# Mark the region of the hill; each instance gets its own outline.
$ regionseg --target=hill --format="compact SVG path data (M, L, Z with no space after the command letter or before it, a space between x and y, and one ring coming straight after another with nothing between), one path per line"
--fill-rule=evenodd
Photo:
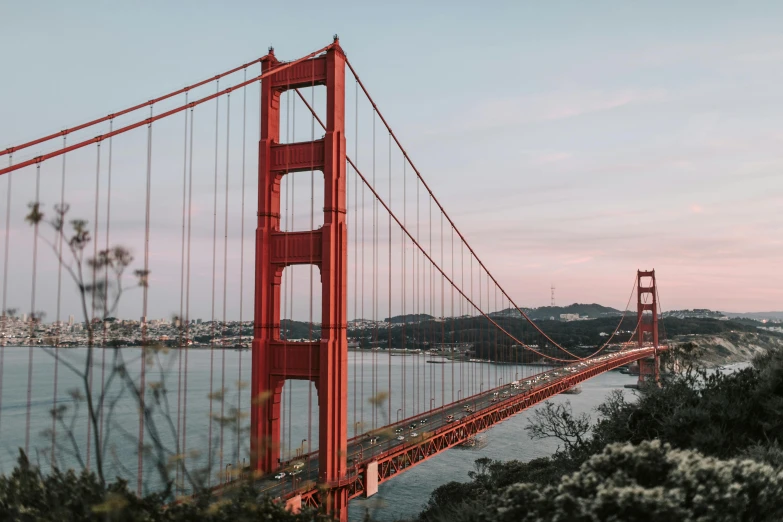
M724 315L730 318L739 318L759 320L783 320L783 311L773 311L769 312L757 312L745 313L723 312Z
M553 317L558 321L561 314L576 314L582 317L594 319L619 316L623 313L621 311L610 307L606 307L596 303L588 304L575 303L567 306L545 306L537 308L522 308L531 319L538 320L546 320ZM514 309L510 308L490 315L508 316L512 316L519 313Z

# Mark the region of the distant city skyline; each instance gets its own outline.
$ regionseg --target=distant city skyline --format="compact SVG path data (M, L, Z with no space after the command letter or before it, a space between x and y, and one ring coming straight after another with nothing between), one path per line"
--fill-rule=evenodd
M262 56L271 44L281 59L296 58L330 42L334 32L422 174L483 261L521 307L547 306L554 283L558 303L593 303L624 308L636 269L656 269L663 310L705 308L733 313L783 310L783 175L783 95L777 87L783 72L783 40L778 27L783 5L775 3L659 2L648 6L567 2L546 5L497 2L492 5L423 3L308 5L296 7L239 1L219 5L195 0L185 7L152 3L105 5L67 4L45 1L32 6L22 3L4 5L0 46L10 50L3 64L9 80L0 85L0 149L109 113ZM180 314L181 118L156 128L155 177L157 187L150 265L152 274L149 318ZM212 157L205 152L196 169L199 226L193 230L193 252L211 252L193 264L190 317L223 319L223 215L219 207L216 305L210 295L212 236ZM115 145L117 172L112 214L112 237L132 248L137 269L143 261L142 167L124 153L144 141L143 133ZM34 183L29 170L15 177L10 243L25 254L10 257L8 306L30 314L30 228L22 222ZM248 181L245 212L242 320L252 320L255 182ZM229 211L227 320L239 319L239 208ZM41 245L36 310L45 310L47 322L56 320L57 267L47 246ZM60 163L56 160L42 165L44 213L58 200ZM297 266L301 281L292 292L294 320L308 320L309 270ZM94 179L95 152L69 156L69 173ZM139 319L142 293L133 289L122 299L116 316ZM72 200L73 214L93 219L90 183ZM78 309L73 283L63 279L62 321ZM254 178L257 122L248 123L247 178ZM211 152L213 136L204 130L196 145ZM239 194L240 165L231 173L231 194ZM214 120L214 107L197 114L199 124ZM5 207L7 176L0 176L0 200ZM309 221L308 209L298 208L297 225ZM0 211L0 250L4 239L5 213ZM299 139L309 139L309 126L302 126Z

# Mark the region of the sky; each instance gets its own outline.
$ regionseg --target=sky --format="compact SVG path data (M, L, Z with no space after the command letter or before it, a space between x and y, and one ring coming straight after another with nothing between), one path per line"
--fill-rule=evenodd
M260 57L271 45L280 59L294 59L330 43L334 33L423 176L474 249L519 306L549 305L552 284L558 305L590 301L622 309L637 269L656 269L662 309L705 308L736 312L783 310L783 83L783 37L779 27L783 6L775 2L463 2L135 2L0 2L0 48L5 49L0 97L0 147L9 146L135 104ZM171 267L180 263L178 212L172 203L181 199L181 119L176 127L156 129L156 186L171 196L157 196L153 223L158 225L150 262ZM124 192L123 151L144 145L144 132L117 145L113 233L141 234L143 200ZM29 258L13 254L9 306L29 307ZM204 228L195 237L211 256L211 160L205 152L203 182L195 187L203 199ZM172 299L166 304L152 303L151 317L172 314L179 306L180 280L157 280L159 292ZM22 196L14 196L11 240L25 247ZM44 200L56 198L60 163L42 166ZM245 258L252 265L254 197L246 198ZM220 300L210 310L207 283L192 315L222 315ZM42 262L43 289L51 290L56 271L51 259ZM35 171L29 170L26 180L14 181L28 200ZM68 162L90 173L95 154ZM244 318L252 307L252 286L243 285ZM52 291L44 291L39 300L53 318ZM89 201L90 188L81 187L73 201ZM210 279L209 263L197 270L197 277ZM215 117L206 109L196 117L199 123ZM228 316L237 316L236 298L228 306ZM0 179L0 196L5 207L6 182ZM204 151L215 138L203 132ZM297 304L296 319L310 313ZM235 279L237 263L225 271ZM230 232L238 234L238 213ZM124 315L139 315L130 304Z

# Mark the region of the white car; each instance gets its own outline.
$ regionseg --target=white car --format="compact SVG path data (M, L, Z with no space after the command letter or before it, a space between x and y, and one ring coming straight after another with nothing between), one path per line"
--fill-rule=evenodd
M403 441L405 440L404 436L401 435L397 437L398 442L399 441Z
M283 479L286 475L286 473L285 472L281 472L277 474L276 474L274 478L277 480L279 480Z
M415 432L414 431L411 435L411 437L418 437L418 434Z

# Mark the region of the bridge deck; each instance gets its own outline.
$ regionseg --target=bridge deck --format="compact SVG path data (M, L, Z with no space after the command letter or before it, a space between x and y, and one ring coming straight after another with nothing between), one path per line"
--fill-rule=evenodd
M432 457L465 441L516 414L597 375L654 354L654 347L645 347L613 353L567 366L520 380L519 389L515 390L506 385L488 390L423 414L408 418L350 440L348 451L349 471L344 479L329 486L348 489L349 498L374 494L380 484ZM318 455L317 451L300 458L306 464L297 475L289 475L292 468L289 461L286 476L283 480L275 480L272 474L260 479L259 484L261 494L288 501L295 505L319 506L318 471ZM370 441L373 435L379 439L375 444ZM455 421L447 422L448 415L454 416ZM466 412L465 407L470 407L473 412ZM500 394L505 391L510 392L505 396Z

